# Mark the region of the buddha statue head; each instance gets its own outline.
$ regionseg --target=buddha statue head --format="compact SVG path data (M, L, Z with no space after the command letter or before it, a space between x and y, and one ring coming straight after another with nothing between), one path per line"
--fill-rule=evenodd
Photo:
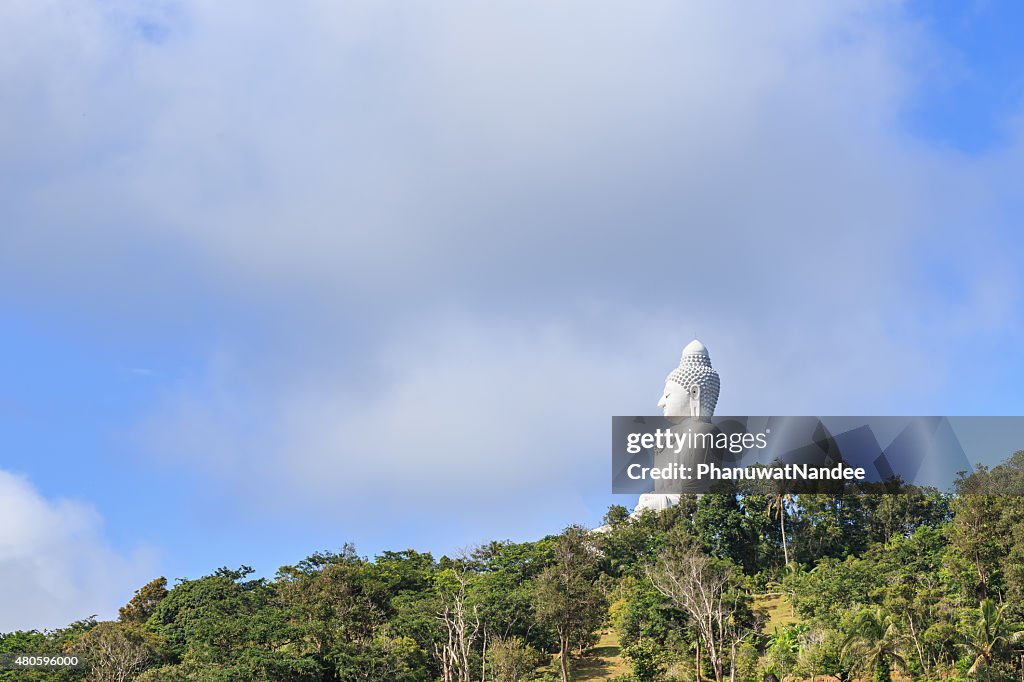
M705 346L699 340L693 339L683 350L679 366L668 375L663 393L658 405L665 417L713 417L719 394L720 386L719 374L711 365L710 356Z

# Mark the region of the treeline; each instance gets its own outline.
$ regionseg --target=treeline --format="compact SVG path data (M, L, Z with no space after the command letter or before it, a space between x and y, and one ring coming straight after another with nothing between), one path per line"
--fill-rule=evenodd
M282 567L273 579L255 578L247 566L169 585L162 577L140 588L113 622L85 620L55 631L0 634L0 653L78 655L89 665L77 670L0 672L0 680L273 681L501 682L574 679L575 665L606 629L614 630L633 672L621 680L701 680L756 682L830 675L841 680L1023 680L1024 668L1024 497L987 494L995 482L1024 481L1024 451L1002 465L963 477L954 496L917 488L890 495L836 494L752 494L737 490L683 499L675 508L631 519L624 507L611 507L599 532L571 526L559 535L528 543L494 542L453 558L412 551L386 552L369 561L349 546Z

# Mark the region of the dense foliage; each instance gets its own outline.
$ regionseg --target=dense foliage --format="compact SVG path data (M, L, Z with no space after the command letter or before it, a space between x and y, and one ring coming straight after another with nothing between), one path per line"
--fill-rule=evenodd
M438 558L414 551L387 552L369 561L348 545L336 552L317 553L264 579L245 566L169 585L161 577L140 588L113 622L81 621L55 631L0 634L0 654L78 654L89 666L77 670L0 672L0 680L224 682L275 681L501 682L574 679L576 665L603 631L612 631L632 669L629 680L731 680L742 682L830 675L842 680L1024 680L1024 497L990 493L994 482L1024 481L1024 451L1002 465L963 477L954 496L916 488L889 495L769 495L734 490L684 499L675 508L630 519L623 507L612 507L600 532L571 526L559 535L527 543L492 542L462 556Z

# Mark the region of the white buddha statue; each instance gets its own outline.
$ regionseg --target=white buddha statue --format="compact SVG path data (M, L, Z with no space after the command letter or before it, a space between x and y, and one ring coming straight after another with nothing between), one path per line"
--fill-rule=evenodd
M698 340L694 339L683 350L679 366L669 373L660 399L657 404L667 418L678 426L685 423L690 430L703 430L711 427L706 420L713 415L719 397L720 381L718 373L712 366L707 348ZM645 509L660 511L676 505L681 497L679 492L665 492L664 488L672 486L681 487L679 482L662 482L658 481L655 487L655 492L642 494L632 514L637 515ZM661 459L671 453L656 453L656 466L668 463ZM684 453L683 457L692 457L694 453Z

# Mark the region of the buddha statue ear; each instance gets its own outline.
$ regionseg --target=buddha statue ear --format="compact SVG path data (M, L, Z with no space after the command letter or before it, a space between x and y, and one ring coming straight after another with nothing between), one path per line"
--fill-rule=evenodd
M698 417L702 416L701 413L700 396L701 390L699 384L693 384L688 388L689 400L689 412L690 416Z

